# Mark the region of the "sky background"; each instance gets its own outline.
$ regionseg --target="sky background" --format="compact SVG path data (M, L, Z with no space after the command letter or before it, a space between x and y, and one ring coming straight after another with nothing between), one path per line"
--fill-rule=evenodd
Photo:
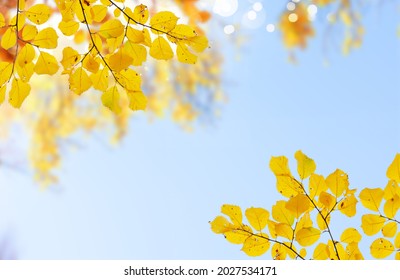
M117 148L91 137L83 138L84 149L65 154L64 164L59 173L61 185L42 192L29 176L4 168L0 168L0 229L19 259L247 259L238 246L226 242L223 237L211 232L208 222L218 215L222 204L235 204L245 208L253 206L270 208L280 196L276 192L275 179L268 166L270 156L286 155L295 171L294 152L300 149L316 161L318 174L328 175L338 167L348 173L352 188L383 187L387 184L386 170L399 149L400 140L399 115L400 69L399 40L396 34L398 22L394 4L365 10L366 35L362 47L346 57L341 54L340 47L332 45L328 51L324 49L321 36L317 36L305 51L296 53L298 64L288 63L288 51L283 47L279 32L267 33L265 26L276 21L285 6L284 1L263 1L265 16L258 29L249 28L243 25L234 34L248 37L246 43L239 49L231 44L231 35L224 35L223 26L240 23L241 17L256 1L240 1L239 10L231 17L213 16L213 28L210 36L223 50L225 63L223 75L224 85L229 101L223 108L221 116L211 124L196 124L194 132L189 134L167 119L149 123L144 113L137 113L130 123L130 132ZM340 224L358 226L361 220L342 218ZM261 258L271 258L269 252Z

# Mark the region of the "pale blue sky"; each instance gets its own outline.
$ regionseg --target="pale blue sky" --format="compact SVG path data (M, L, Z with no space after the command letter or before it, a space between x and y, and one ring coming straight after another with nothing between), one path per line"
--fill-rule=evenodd
M333 45L326 53L318 36L304 52L298 52L298 65L289 64L278 33L266 33L265 24L276 19L277 13L268 13L264 26L256 30L240 29L251 39L240 50L240 61L235 59L235 51L221 30L214 30L214 36L224 43L225 63L223 76L229 101L223 109L221 117L210 126L196 125L195 133L186 133L169 120L161 120L150 124L141 112L132 120L129 134L118 148L107 148L97 140L85 137L85 149L65 155L65 162L60 172L61 191L40 191L29 176L14 173L7 169L0 169L0 207L2 232L12 232L12 241L19 258L28 259L246 259L239 246L230 244L210 231L208 222L219 214L220 206L225 203L236 204L243 207L258 206L270 208L279 197L275 189L275 179L267 166L271 155L287 155L293 167L293 154L298 148L316 160L318 173L326 175L338 168L348 172L353 188L382 187L386 184L386 169L400 148L399 113L400 71L399 41L396 35L397 18L391 7L384 7L377 12L371 9L366 17L366 33L363 47L345 58ZM264 1L266 7L278 12L283 6L268 4ZM242 13L249 7L239 0ZM323 66L327 57L331 63L329 67ZM218 18L228 24L233 19ZM345 224L352 220L345 219L341 222ZM269 252L264 258L270 258Z

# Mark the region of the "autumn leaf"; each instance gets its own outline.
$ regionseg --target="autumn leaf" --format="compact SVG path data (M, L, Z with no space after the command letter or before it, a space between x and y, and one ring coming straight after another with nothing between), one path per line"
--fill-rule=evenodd
M49 6L45 4L36 4L31 7L25 12L26 16L32 23L40 25L46 22L47 22L51 15L51 10Z
M313 159L310 158L304 154L303 154L301 150L299 150L295 153L295 157L297 161L297 170L300 177L302 179L308 178L310 175L314 173L316 169L316 165Z
M382 189L378 188L371 189L369 188L365 188L360 192L359 197L361 202L363 206L371 210L375 211L379 211L380 205L381 202L383 198L384 192Z
M307 196L303 194L298 194L295 196L290 198L288 202L286 204L286 208L292 212L296 218L298 218L305 212L310 209L310 202Z
M178 18L174 13L167 11L163 11L155 14L150 20L151 31L156 34L158 34L167 33L171 31L175 28L177 24Z
M379 238L374 241L373 242L370 247L370 252L372 256L378 259L382 259L387 257L391 255L394 251L394 247L392 243L388 240L384 238Z
M250 224L255 230L259 231L263 230L266 226L269 219L269 212L263 208L258 208L253 207L246 209L245 214L245 215Z
M174 54L170 45L163 37L157 37L153 42L150 48L149 52L152 57L159 60L168 60L173 58Z
M386 220L385 218L375 214L366 214L362 216L362 222L361 227L366 235L370 236L374 235L379 232L382 228Z
M57 72L59 68L59 64L54 56L48 53L42 51L39 56L34 68L35 73L40 74L44 74L53 75Z
M29 94L31 89L31 88L29 84L19 79L13 78L12 83L11 89L9 93L9 102L12 106L16 108L20 108L23 102Z
M58 40L58 36L56 32L52 27L48 27L38 32L38 33L33 40L33 44L41 48L52 49L56 48L58 44L57 42Z
M267 252L270 247L270 243L268 235L263 233L258 234L250 236L250 237L246 239L241 250L247 254L248 256L257 257L255 256L260 256Z
M307 228L303 228L298 231L295 237L295 240L302 246L310 246L314 244L315 242L319 240L321 232L318 229L311 227Z
M326 183L329 189L336 198L340 196L348 189L349 183L348 179L348 175L341 170L337 168L334 172L329 175L326 179Z
M237 226L238 226L242 225L242 221L243 217L242 216L242 212L240 207L235 205L230 205L226 204L221 207L221 213L222 213L228 216L233 224Z
M114 86L102 93L101 100L104 106L108 108L113 112L117 114L119 114L121 111L122 110L120 104L120 95L118 91L117 86Z
M361 241L362 237L358 230L354 228L348 228L344 230L340 238L340 241L346 243L351 243L355 242L357 243Z

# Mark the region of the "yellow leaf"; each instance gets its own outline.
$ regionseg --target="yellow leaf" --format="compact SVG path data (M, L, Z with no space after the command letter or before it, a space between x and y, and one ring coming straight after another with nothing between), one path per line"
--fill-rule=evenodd
M371 244L370 248L370 252L373 257L378 259L382 259L387 257L393 253L394 251L394 247L392 243L388 240L383 238L378 238Z
M387 185L386 186L384 190L384 198L385 200L389 200L393 198L397 195L398 196L400 196L400 188L398 184L393 180L389 180Z
M128 68L131 64L133 60L131 56L123 49L119 49L118 51L110 56L108 60L108 63L112 71L119 72L123 70Z
M34 68L35 73L39 74L46 74L51 75L55 74L58 70L59 69L59 65L55 57L52 55L48 53L44 52L40 52L37 62Z
M276 243L272 246L271 250L271 254L273 259L276 260L285 260L287 256L287 251L286 247L280 244L281 243Z
M90 72L95 73L99 71L100 64L99 60L101 59L99 58L94 57L90 54L89 54L87 55L86 55L83 61L83 67Z
M149 12L146 5L141 4L137 6L134 9L132 17L133 19L136 23L145 24L148 20L149 16Z
M253 235L251 230L252 229L247 226L243 225L240 227L235 227L237 228L231 230L224 233L225 238L230 242L234 244L243 244L249 237Z
M326 178L326 183L334 196L337 198L342 195L344 191L348 189L349 183L348 179L348 175L341 170L337 169Z
M211 229L212 231L217 234L221 234L226 232L232 230L233 224L229 223L229 222L225 217L221 216L217 216L211 223L210 221Z
M289 240L292 240L293 236L293 230L290 225L289 225L285 223L277 223L275 227L275 233L279 236L283 237Z
M121 112L121 108L119 103L120 101L120 95L117 89L117 86L113 86L103 93L101 97L101 100L104 106L108 108L113 112L117 114Z
M49 6L45 4L36 4L31 7L25 12L27 17L31 22L36 24L39 25L44 23L47 22L51 15L51 10Z
M70 90L76 94L79 95L86 91L90 88L92 84L90 79L85 70L84 71L82 67L79 67L71 74L69 78Z
M142 31L135 29L130 26L129 25L126 31L126 36L130 42L135 43L133 44L137 44L143 42L144 42L144 34Z
M246 239L241 250L244 252L249 256L256 257L256 256L260 256L267 252L270 246L270 242L267 235L263 233L255 235L253 235Z
M31 45L27 44L23 47L22 47L17 56L17 63L22 67L27 64L31 62L32 62L36 55L35 49L31 46Z
M305 212L310 208L310 202L306 195L302 194L297 194L297 195L289 199L289 200L286 204L286 208L292 212L296 218L298 218Z
M317 196L319 196L322 191L324 191L328 190L328 186L327 186L324 178L322 175L312 174L311 175L309 181L309 196L313 199Z
M6 90L6 86L1 86L0 89L0 105L4 102L5 98Z
M272 156L270 162L269 161L269 166L271 170L275 175L276 176L291 176L291 174L288 163L288 159L284 156L280 156L276 157Z
M321 232L317 229L312 227L308 228L303 228L298 231L295 237L296 241L302 246L307 247L305 246L310 246L316 242L320 237Z
M205 36L194 36L196 37L189 38L187 39L188 43L189 46L195 51L199 53L202 52L209 47L209 43L207 37Z
M221 213L222 213L226 215L230 218L232 223L236 226L241 226L242 224L242 218L243 220L241 208L239 206L233 205L224 204L221 208Z
M133 91L131 92L140 91L141 89L141 78L139 74L130 68L123 70L118 74L116 74L116 77L119 83L128 91Z
M69 70L75 66L80 60L80 55L77 51L70 47L65 47L63 50L63 59L61 60L61 64L62 64L65 70Z
M370 236L374 235L379 232L382 228L386 220L385 218L380 216L381 215L370 214L366 214L362 216L362 222L361 227L366 235Z
M375 211L379 211L380 204L382 200L384 193L384 191L380 188L376 188L372 189L368 188L365 188L360 192L359 197L361 202L363 206L371 210Z
M71 20L69 21L61 21L58 26L58 27L63 34L67 36L70 36L75 34L78 30L80 26L80 25L77 21Z
M11 77L13 70L13 65L12 63L0 61L0 86L4 85L4 83L8 82Z
M11 89L9 93L9 102L12 106L16 108L20 108L23 102L29 94L31 89L30 85L28 83L24 82L19 79L13 78L12 83Z
M357 243L361 241L362 237L360 233L354 228L346 228L348 229L344 230L340 238L340 241L346 243L351 243L355 242Z
M183 63L194 64L197 62L197 56L190 52L187 46L183 44L179 43L177 43L177 47L176 52L177 53L178 61Z
M400 154L396 154L395 158L394 159L388 168L386 174L388 178L395 181L399 184L400 182Z
M302 186L290 175L283 175L281 176L276 176L277 181L276 186L277 189L279 193L286 197L291 197L303 192Z
M310 175L314 173L316 169L316 165L313 159L309 158L307 155L303 154L301 150L299 150L295 153L295 157L297 161L297 170L300 177L302 179L308 178Z
M187 40L196 36L197 36L196 31L191 27L185 24L178 24L172 31L168 33L167 38L173 43L177 43L180 41L185 43L189 43Z
M400 207L400 197L396 194L394 197L386 201L384 205L384 210L383 208L385 215L389 218L394 218L396 214Z
M176 26L178 19L174 13L167 11L157 12L150 20L150 23L151 29L153 33L158 34L167 33L173 30Z
M340 211L342 213L349 217L353 217L356 213L356 205L358 201L357 200L354 195L355 194L350 194L352 195L348 195L339 203L338 208Z
M329 211L333 209L335 207L336 201L335 197L328 193L323 191L322 193L321 191L319 198L319 202Z
M101 91L106 91L108 87L109 79L109 71L107 67L105 67L100 70L94 73L90 76L90 78L92 82L93 88L94 88Z
M51 26L40 31L39 32L35 37L32 43L40 48L53 49L57 47L57 44L58 36L56 32Z
M134 66L141 66L147 59L147 51L145 47L144 46L132 43L129 41L127 41L124 46L124 48L129 56L132 58L132 63L130 63Z
M318 260L325 260L329 258L329 249L327 245L323 243L320 243L315 247L313 255L313 259Z
M253 207L246 209L245 213L246 217L250 224L255 230L260 231L264 229L269 219L269 212L263 208L258 208Z
M103 37L107 39L110 38L116 38L120 36L124 33L124 27L119 19L110 19L101 25L99 30L99 34Z
M34 39L38 33L37 27L33 25L27 25L29 24L25 25L22 31L22 39L26 41L30 41Z
M395 260L400 260L400 252L397 252L395 255Z
M142 91L127 91L126 94L128 95L129 103L129 107L132 111L145 110L147 106L147 98Z
M108 8L106 5L95 5L90 8L90 12L92 16L93 21L96 22L101 22L105 18L107 14Z
M394 237L397 232L397 223L393 221L389 221L386 225L383 226L382 231L383 236L390 238Z
M6 50L7 50L15 46L17 42L17 36L15 31L13 27L8 27L5 32L2 36L1 39L1 47Z
M275 205L272 206L272 216L276 221L281 223L285 223L289 225L292 225L294 221L294 216L291 211L289 211L286 207L286 201L282 200L278 201L277 201Z
M150 48L149 52L152 57L159 60L168 60L172 58L173 58L173 52L171 47L169 43L162 37L157 37L153 42Z

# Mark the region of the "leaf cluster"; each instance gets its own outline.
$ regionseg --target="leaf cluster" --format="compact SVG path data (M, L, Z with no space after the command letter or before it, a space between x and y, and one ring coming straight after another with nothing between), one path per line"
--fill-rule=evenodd
M338 238L334 236L331 221L334 213L339 213L350 218L355 216L357 212L356 206L359 200L355 197L356 190L349 188L348 175L339 168L325 177L316 173L316 165L314 161L299 150L295 154L299 179L293 175L289 167L288 159L284 156L272 157L269 165L276 178L276 189L285 198L276 202L271 211L261 208L247 208L245 214L249 225L243 222L242 211L239 206L231 205L223 205L221 210L229 219L224 216L218 216L211 223L211 230L217 234L223 234L227 240L235 244L242 244L242 249L248 256L259 256L271 249L271 254L274 259L302 259L309 258L319 260L331 259L342 260L357 260L365 259L358 245L363 236L357 229L352 227L346 228ZM381 231L384 237L392 237L396 236L394 244L384 238L379 238L372 243L370 249L371 255L376 258L385 258L397 250L396 259L399 258L400 233L396 230L399 222L394 219L399 207L400 154L395 159L388 169L387 175L390 180L385 190L364 188L359 195L362 205L378 214L367 214L362 217L362 230L367 235L373 235ZM379 211L382 199L385 199L383 214ZM308 247L312 249L312 253L307 252Z
M62 47L62 60L58 61L53 51L58 47L59 32L53 27L41 27L48 22L54 10L46 4L36 4L27 8L24 0L19 0L16 9L16 15L9 20L0 14L0 25L5 31L1 39L1 48L14 51L14 60L0 62L0 101L4 102L7 92L9 103L18 109L31 91L30 80L33 75L55 75L61 68L61 74L68 77L70 91L78 95L92 89L102 92L101 102L112 111L119 114L122 110L122 91L127 95L129 109L142 110L146 108L147 100L141 89L142 77L133 69L145 63L149 56L157 60L170 60L176 55L179 62L193 64L197 62L197 53L203 52L208 46L208 39L203 35L199 35L194 28L178 22L178 18L173 12L161 11L151 16L147 7L143 4L130 8L121 0L116 1L106 0L56 0L56 11L62 16L57 28L65 36L74 37L76 41L88 40L87 52L83 52L71 46Z

